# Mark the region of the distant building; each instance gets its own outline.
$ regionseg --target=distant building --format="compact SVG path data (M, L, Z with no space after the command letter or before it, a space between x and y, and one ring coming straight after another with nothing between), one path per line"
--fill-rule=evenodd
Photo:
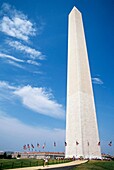
M42 159L46 158L51 159L60 159L65 157L65 153L63 152L16 152L12 154L12 158L18 158L16 157L20 156L20 158L24 159L22 158L26 159L29 158Z
M0 155L4 155L4 151L0 151Z

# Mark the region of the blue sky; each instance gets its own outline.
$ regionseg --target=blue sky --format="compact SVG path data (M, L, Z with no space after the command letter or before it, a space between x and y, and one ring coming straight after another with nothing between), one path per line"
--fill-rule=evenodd
M114 77L113 72L114 64L113 60L114 52L114 4L113 0L67 0L30 0L25 3L21 0L1 0L0 3L0 150L5 150L22 151L23 144L34 144L35 149L43 151L42 146L46 141L46 146L45 151L64 151L65 131L65 120L66 98L67 45L68 15L73 7L76 6L82 13L86 39L89 59L94 92L99 130L102 152L114 154L114 145L111 147L107 146L110 141L114 141L114 90ZM37 141L41 145L40 149L36 147ZM56 141L57 146L54 149L53 142Z

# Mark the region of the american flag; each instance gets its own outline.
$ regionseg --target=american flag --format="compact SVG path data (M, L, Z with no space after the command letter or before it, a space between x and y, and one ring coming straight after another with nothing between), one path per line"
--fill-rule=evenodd
M54 147L56 147L56 142L54 142Z
M34 148L34 146L35 145L31 144L31 147Z
M26 145L24 145L23 148L25 151L27 149Z
M28 149L30 149L30 145L28 143L27 145Z
M100 140L98 143L98 146L100 146Z
M109 141L111 142L107 145L112 146L112 141Z
M80 142L76 141L76 145L80 144L78 143Z
M67 142L65 142L65 146L67 146Z
M46 143L44 143L42 147L44 149L46 145Z
M37 147L40 148L40 144L38 143L37 142Z

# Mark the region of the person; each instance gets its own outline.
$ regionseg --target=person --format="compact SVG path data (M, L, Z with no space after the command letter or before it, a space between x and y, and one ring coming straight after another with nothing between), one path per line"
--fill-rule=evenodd
M46 157L45 161L45 165L49 166L48 165L48 159Z
M48 159L46 158L44 158L44 165L42 166L48 165Z

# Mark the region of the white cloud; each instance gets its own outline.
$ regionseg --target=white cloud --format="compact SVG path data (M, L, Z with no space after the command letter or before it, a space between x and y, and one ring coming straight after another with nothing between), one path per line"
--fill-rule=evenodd
M15 90L18 89L14 86L10 85L6 82L4 81L0 81L0 88L11 89L11 90Z
M4 103L10 103L8 102L13 103L14 101L14 97L13 96L15 95L12 95L14 90L18 90L16 89L18 88L13 85L8 84L8 82L2 81L0 81L0 104L1 102L0 107L0 109L1 111L2 103L6 102Z
M23 62L25 61L14 57L13 56L2 53L0 53L0 58L5 58L16 61L17 62Z
M100 78L96 77L94 78L92 78L93 85L94 84L100 84L98 85L104 84L102 80Z
M45 59L45 58L44 54L43 56L41 52L27 46L22 44L23 43L21 43L17 41L6 41L10 46L15 48L15 49L23 52L29 54L31 58L35 59L36 58L41 60Z
M14 94L18 96L22 99L23 104L29 108L30 109L34 110L34 111L39 113L45 115L53 117L62 119L63 117L64 119L65 113L62 105L57 103L57 102L52 99L52 93L48 91L45 90L47 89L40 87L42 88L37 88L29 86L25 86L15 91Z
M49 150L53 151L53 142L56 141L58 146L57 150L61 151L62 149L63 151L64 146L65 130L63 129L50 129L46 127L32 126L28 125L23 123L17 119L13 117L11 117L6 114L2 112L0 112L0 148L3 150L12 150L17 151L22 150L23 145L29 143L29 144L33 143L35 146L35 148L38 141L40 144L40 146L42 146L45 141L46 143L46 150L49 151ZM41 148L39 149L43 150Z
M12 90L12 95L16 95L15 96L20 98L24 106L28 107L27 108L32 110L40 114L41 114L52 117L59 119L63 119L65 116L65 112L63 106L55 101L54 98L53 93L52 95L51 91L47 91L46 88L38 87L32 87L28 85L28 86L21 87L17 87L9 85L7 82L1 81L0 82L0 87L10 89L8 90Z
M23 69L25 69L25 67L20 64L19 63L23 63L26 62L24 60L16 58L16 57L2 53L0 53L0 58L4 58L7 59L7 63L8 63L16 67ZM18 64L17 62L18 62L19 62Z
M9 11L11 7L8 3L3 3L2 8L3 11Z
M35 61L31 60L27 60L27 63L38 66L42 65L41 64Z
M9 60L6 62L12 65L21 69L27 69L25 67L18 63L10 60Z
M19 59L13 56L2 53L0 53L0 58L4 58L8 60L6 61L10 64L15 66L19 68L25 69L25 67L17 63L17 62L21 63L25 63L30 64L37 66L40 66L41 64L33 60L26 60L28 61L20 59Z
M34 36L36 31L35 27L34 29L34 24L30 21L28 20L27 16L25 16L22 12L18 11L10 6L10 5L5 3L2 7L3 9L1 10L5 13L3 13L3 17L0 21L0 31L3 32L8 35L12 37L26 41L30 40L29 39L29 36Z
M29 20L27 16L25 15L20 11L18 11L12 6L7 3L3 3L3 4L0 11L0 31L5 33L5 34L18 39L28 42L30 38L30 36L34 36L36 34L35 23L33 23ZM26 65L23 64L35 65L33 66L40 66L41 64L35 60L38 60L36 59L43 60L45 59L45 56L40 51L23 44L24 43L19 42L19 40L17 41L12 41L12 39L10 38L11 40L5 40L5 41L9 46L14 48L20 52L23 52L24 55L23 56L26 56L26 58L22 59L17 58L17 56L15 57L10 54L11 50L11 49L8 48L4 50L3 44L1 49L3 49L0 53L0 58L2 58L6 59L6 62L12 65L22 69L26 69ZM22 58L22 54L20 54L20 55ZM4 51L6 52L1 52Z

